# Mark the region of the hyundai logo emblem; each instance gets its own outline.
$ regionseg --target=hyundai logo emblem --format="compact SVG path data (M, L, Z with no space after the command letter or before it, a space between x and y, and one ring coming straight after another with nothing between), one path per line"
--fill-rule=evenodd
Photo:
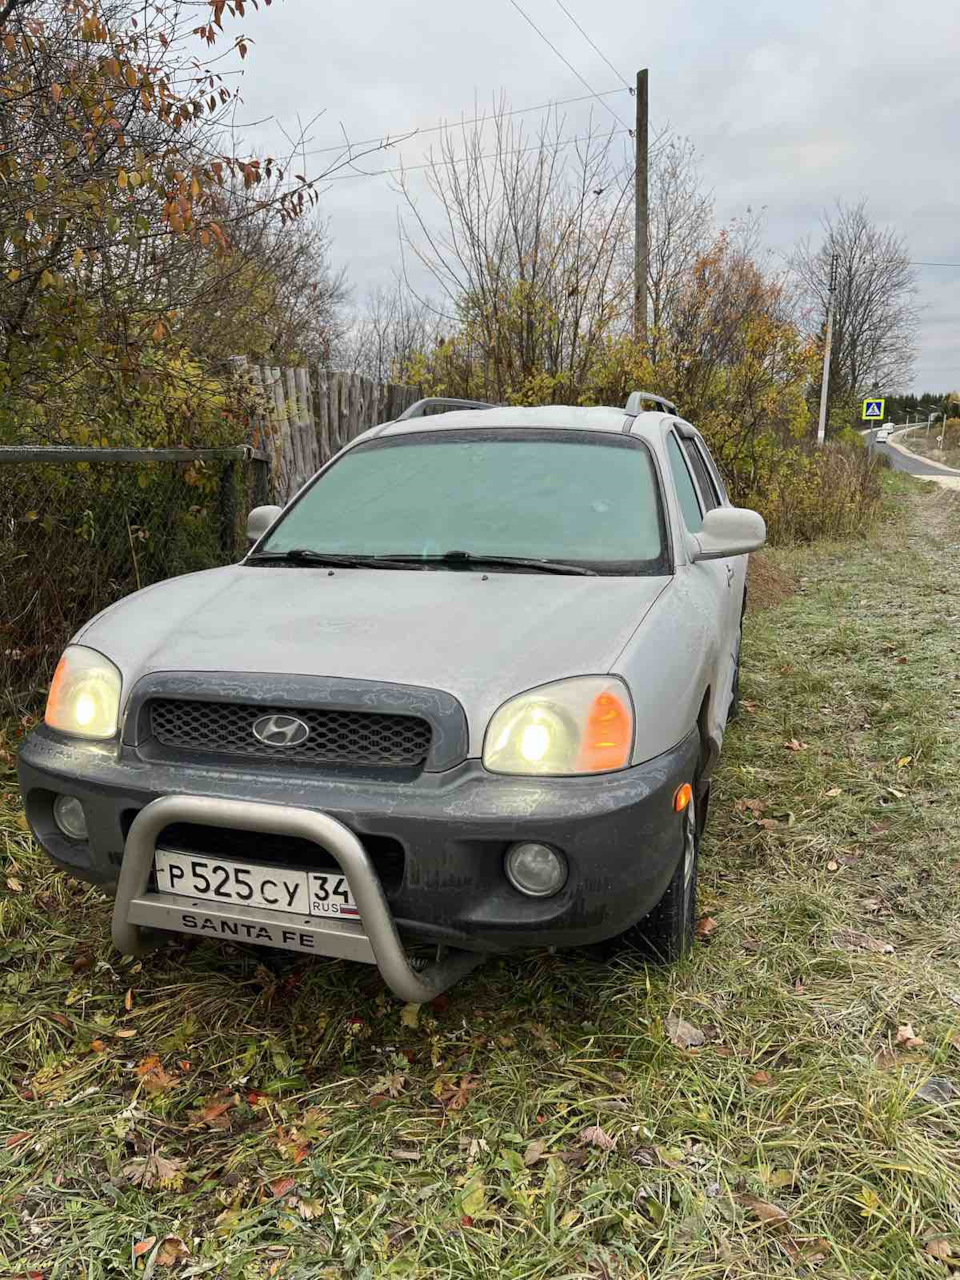
M264 715L256 720L252 727L253 736L264 745L276 747L294 747L302 744L310 736L310 728L305 722L293 716L278 714Z

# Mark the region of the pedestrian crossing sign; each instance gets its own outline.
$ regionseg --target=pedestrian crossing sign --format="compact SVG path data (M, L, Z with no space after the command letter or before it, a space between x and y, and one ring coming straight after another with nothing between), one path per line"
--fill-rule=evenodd
M884 399L869 398L863 401L862 410L862 420L883 420L885 401Z

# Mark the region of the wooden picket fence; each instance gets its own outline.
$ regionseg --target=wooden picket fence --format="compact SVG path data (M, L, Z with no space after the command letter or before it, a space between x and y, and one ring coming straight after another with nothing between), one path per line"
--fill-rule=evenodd
M279 367L254 364L239 356L233 361L234 367L247 373L263 393L270 409L270 424L264 424L253 443L272 452L271 498L282 505L324 464L346 444L369 427L392 420L421 397L418 387L391 383L381 383L355 373L332 372L316 367Z

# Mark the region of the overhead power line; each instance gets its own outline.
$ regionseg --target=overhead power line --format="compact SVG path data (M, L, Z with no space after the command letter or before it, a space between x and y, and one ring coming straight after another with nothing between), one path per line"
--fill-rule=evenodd
M451 166L477 160L497 159L504 156L525 154L543 149L553 150L584 142L608 140L613 137L631 131L624 127L599 135L584 135L548 144L535 144L527 147L496 151L479 156L468 155L463 157L445 158L409 166L403 166L366 172L361 171L343 174L335 174L323 180L325 183L394 174L403 174L419 170L445 166Z
M960 262L939 262L913 261L908 264L913 265L927 267L960 268Z
M591 96L597 99L622 127L631 133L633 132L617 113L604 101L600 97L589 83L558 48L552 42L529 16L516 0L509 0L510 3L556 55L588 90Z
M621 72L616 68L602 51L595 43L563 2L563 0L555 0L559 6L594 51L618 78L632 95L635 92Z
M386 133L374 138L311 149L296 154L308 156L333 153L341 153L352 148L383 144L389 144L391 138L407 140L425 135L482 123L491 118L489 114L468 119L440 123L434 126L420 127ZM532 107L511 109L503 112L495 111L491 115L502 118L536 112L607 97L627 91L618 88L609 90L552 101Z

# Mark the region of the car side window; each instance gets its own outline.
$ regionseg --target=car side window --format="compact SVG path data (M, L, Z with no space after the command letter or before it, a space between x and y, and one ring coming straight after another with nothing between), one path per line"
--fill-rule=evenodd
M707 511L714 509L720 505L720 498L703 456L694 439L684 439L683 445L700 490Z
M721 503L727 501L728 496L725 484L715 460L702 438L697 438L696 443L699 451L705 462L708 471L713 481L715 489L719 496Z
M692 533L700 532L703 524L703 510L690 472L675 434L671 431L667 436L667 450L680 505L686 527Z

